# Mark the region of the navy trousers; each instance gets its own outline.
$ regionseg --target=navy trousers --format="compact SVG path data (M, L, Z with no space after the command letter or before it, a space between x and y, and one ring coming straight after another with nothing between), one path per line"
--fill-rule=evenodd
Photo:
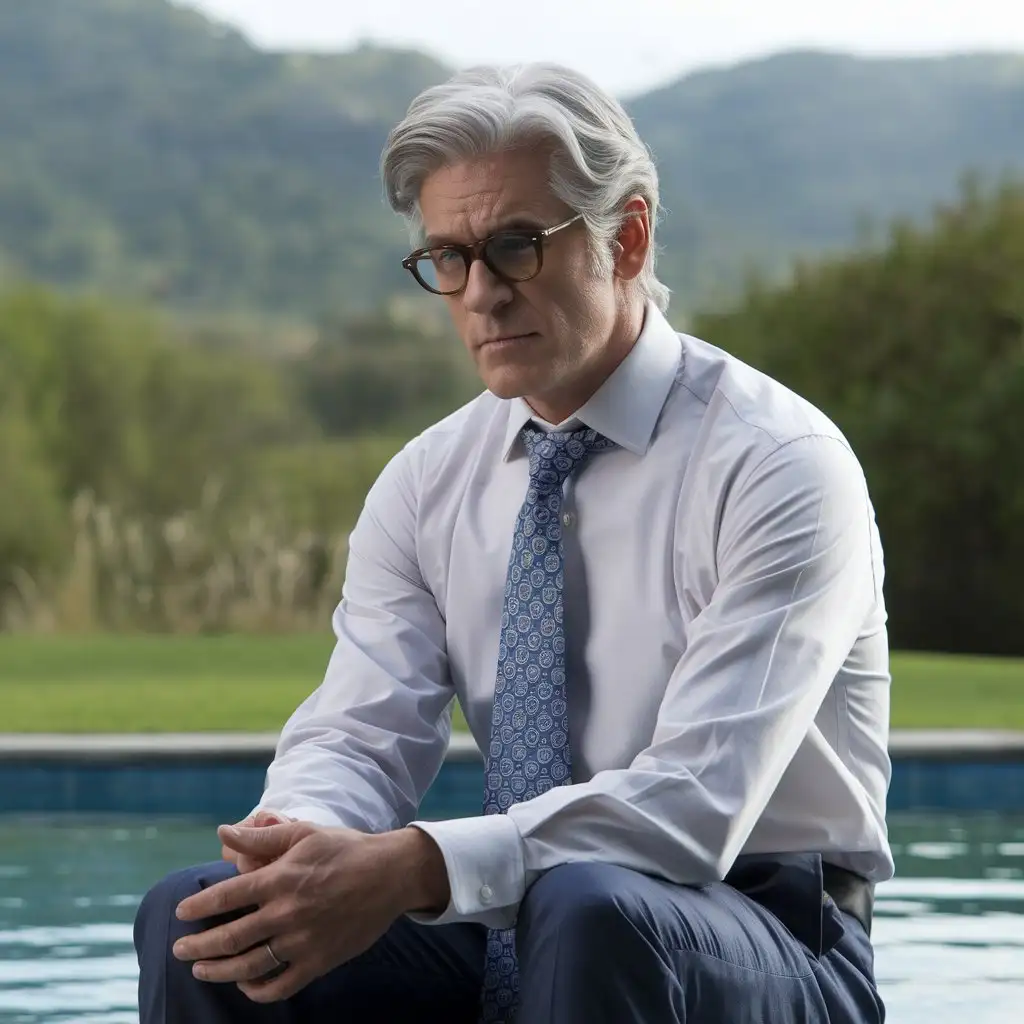
M886 1015L874 982L872 949L868 935L855 918L840 911L823 890L819 856L790 855L770 861L742 859L725 882L684 888L620 867L590 863L567 864L547 872L526 893L516 925L521 978L520 1024L883 1024ZM179 900L235 872L232 866L218 862L177 872L158 883L143 899L134 928L139 967L140 1024L255 1024L476 1024L484 962L485 929L469 924L422 926L403 918L368 952L332 971L285 1003L254 1005L234 986L199 982L171 953L171 945L184 933L208 925L179 923L173 913Z

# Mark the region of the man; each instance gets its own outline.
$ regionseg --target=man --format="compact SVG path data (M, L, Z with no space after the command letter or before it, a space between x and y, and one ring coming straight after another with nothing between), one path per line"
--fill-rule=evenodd
M353 534L345 590L333 622L338 642L322 685L285 725L257 815L221 832L226 862L175 873L146 895L136 924L142 1022L519 1021L523 1024L882 1022L869 935L873 885L893 872L885 825L889 676L880 548L862 469L837 427L805 401L711 345L673 331L663 315L668 293L654 275L657 173L623 109L583 77L556 66L470 71L419 96L390 138L382 163L387 195L420 239L403 266L446 307L488 390L408 444L375 482ZM416 821L418 805L443 760L456 695L487 761L480 815L453 821Z

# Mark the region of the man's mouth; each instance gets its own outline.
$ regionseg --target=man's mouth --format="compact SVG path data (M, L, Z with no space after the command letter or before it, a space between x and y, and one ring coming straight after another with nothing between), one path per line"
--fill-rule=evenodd
M500 347L511 346L538 337L536 331L523 334L508 334L486 339L480 344L480 348Z

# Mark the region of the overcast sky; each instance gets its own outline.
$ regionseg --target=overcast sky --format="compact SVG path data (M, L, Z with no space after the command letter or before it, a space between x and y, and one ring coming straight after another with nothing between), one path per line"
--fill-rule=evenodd
M424 49L457 66L475 62L551 59L571 64L622 95L666 81L696 67L724 63L786 48L811 46L865 53L928 53L984 49L1024 50L1024 4L1019 0L777 0L771 3L750 0L463 0L183 0L241 28L255 43L272 48L347 50L363 39Z

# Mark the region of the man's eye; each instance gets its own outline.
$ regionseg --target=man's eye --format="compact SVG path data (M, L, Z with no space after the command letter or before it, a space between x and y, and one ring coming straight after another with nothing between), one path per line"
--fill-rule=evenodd
M499 251L506 254L514 254L532 249L532 240L530 236L522 234L505 234L496 236L492 241L492 245Z

